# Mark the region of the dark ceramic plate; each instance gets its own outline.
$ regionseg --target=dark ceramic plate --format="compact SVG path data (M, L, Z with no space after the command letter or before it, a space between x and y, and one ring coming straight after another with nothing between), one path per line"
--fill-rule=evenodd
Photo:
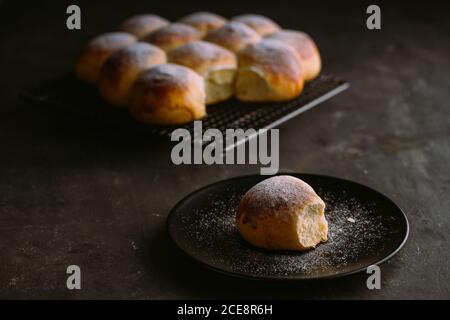
M186 254L202 264L216 271L235 276L256 279L272 279L297 280L339 277L366 270L368 266L385 262L399 251L406 241L409 230L407 218L400 208L386 196L370 188L354 182L338 178L311 174L298 174L286 173L303 180L312 186L326 203L326 217L329 223L328 241L319 245L315 249L303 252L285 251L272 251L255 248L241 238L235 226L234 220L237 207L241 197L249 188L268 177L259 175L245 176L221 181L207 186L192 193L179 202L172 210L168 218L168 231L175 244Z
M227 129L268 129L276 127L282 123L318 105L343 91L350 86L347 82L337 77L326 75L322 75L307 84L300 96L288 102L270 103L243 103L233 99L208 107L208 116L202 120L203 130L211 128L220 129L223 133ZM180 126L158 126L139 123L131 118L127 110L120 108L113 108L101 99L96 87L83 84L71 75L67 75L35 88L31 88L21 93L22 97L38 106L46 106L96 121L125 131L164 137L170 139L172 131L178 127L186 129L193 135L194 129L193 122ZM244 142L244 138L232 144L230 148Z

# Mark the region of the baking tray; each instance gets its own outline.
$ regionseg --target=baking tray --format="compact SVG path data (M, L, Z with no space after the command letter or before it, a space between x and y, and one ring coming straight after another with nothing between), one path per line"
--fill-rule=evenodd
M322 75L307 84L299 97L288 102L272 103L245 103L232 99L216 105L208 106L207 111L208 115L202 122L203 131L214 127L225 133L225 129L235 129L239 128L245 130L252 128L256 130L263 129L271 129L327 100L348 88L349 84L345 81L337 77L326 75ZM102 100L95 86L90 86L81 82L71 75L66 75L43 85L21 92L21 97L38 105L51 107L84 117L93 119L97 122L123 129L129 131L133 131L170 138L172 131L178 128L185 128L193 135L194 128L193 123L177 126L159 126L139 123L130 116L127 110L112 107ZM245 139L235 141L233 145L227 145L227 150L245 142Z

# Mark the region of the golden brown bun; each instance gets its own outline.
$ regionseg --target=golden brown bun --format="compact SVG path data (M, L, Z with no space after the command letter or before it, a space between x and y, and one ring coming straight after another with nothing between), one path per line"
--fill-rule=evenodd
M170 22L164 18L153 14L142 14L131 17L127 19L120 25L119 30L130 33L134 35L138 38L141 38L147 34L156 30L169 24Z
M204 78L206 93L206 103L207 105L223 101L231 97L234 92L234 82L237 65L237 60L235 54L228 50L215 44L202 41L195 41L171 51L168 56L170 62L186 66L192 69L198 73Z
M99 80L99 86L100 92L105 100L115 106L126 106L128 101L131 87L138 74L144 70L156 65L161 64L166 62L166 53L161 49L148 43L138 42L114 52L106 61L101 68Z
M255 14L243 14L245 15L240 15L233 18L232 17L232 21L240 22L245 24L257 32L259 35L264 36L277 31L280 30L280 26L272 20L264 16Z
M203 118L206 114L205 107L205 92L203 79L197 73L186 67L173 64L162 64L147 70L141 73L135 82L131 90L130 111L133 117L139 121L146 123L168 125L182 124Z
M244 24L237 22L230 22L224 26L208 34L203 40L214 43L236 53L246 48L248 45L256 43L261 40L261 38L258 33Z
M275 176L259 183L250 189L241 200L237 213L236 222L240 233L244 239L255 246L266 249L289 250L304 250L313 248L321 242L327 241L328 225L324 215L325 203L308 184L297 178L290 176Z
M75 72L78 78L86 82L93 84L97 83L101 67L105 60L115 51L135 42L136 38L131 34L123 32L112 32L103 34L91 40L82 50L75 63Z
M292 99L298 96L302 91L304 82L302 69L300 60L294 49L278 41L272 40L263 40L260 42L250 46L239 54L239 65L236 82L236 95L239 100L251 102L266 101L283 101Z
M180 22L190 25L196 29L201 32L202 36L204 36L208 33L222 27L227 23L226 19L216 14L207 12L197 12L189 15L181 19L180 18Z
M306 33L298 31L286 30L282 30L269 35L268 35L266 39L272 39L280 41L292 47L297 53L300 56L304 73L305 80L308 81L313 79L319 75L321 68L321 60L319 52L314 42Z
M161 48L167 52L190 42L201 39L201 34L198 30L191 26L185 24L179 23L173 23L169 25L161 28L149 34L143 38L143 41L153 44Z

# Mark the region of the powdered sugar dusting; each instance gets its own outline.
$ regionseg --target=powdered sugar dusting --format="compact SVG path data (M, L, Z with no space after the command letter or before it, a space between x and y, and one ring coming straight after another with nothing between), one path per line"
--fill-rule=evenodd
M393 232L389 227L389 221L392 217L381 215L377 212L375 203L364 204L347 194L344 189L340 194L327 192L316 188L317 193L326 203L325 215L329 223L328 242L318 245L315 249L303 252L287 251L272 251L255 248L242 239L235 225L235 217L237 208L244 191L230 190L220 195L212 195L209 203L204 207L187 214L181 216L178 225L182 228L181 233L185 242L198 253L198 258L210 265L225 270L245 275L258 276L279 276L288 278L300 274L311 276L322 274L332 275L340 271L345 271L349 265L369 259L383 253L385 246L393 236ZM351 218L355 221L351 223L347 218Z
M281 207L296 207L304 205L304 202L308 200L314 200L315 194L314 190L310 186L299 179L291 176L276 176L264 180L252 187L246 194L246 199L247 197L257 206L262 206L274 209Z

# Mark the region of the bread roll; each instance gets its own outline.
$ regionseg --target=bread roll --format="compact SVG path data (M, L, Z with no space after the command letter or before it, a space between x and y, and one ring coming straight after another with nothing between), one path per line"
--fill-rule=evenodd
M167 52L190 42L201 39L201 34L198 30L191 26L185 24L179 23L173 23L169 25L161 28L149 34L143 38L143 41L153 44L161 48Z
M206 105L211 104L226 100L232 96L234 92L234 82L237 65L237 60L235 54L222 47L215 45L215 44L202 41L196 41L173 50L169 54L169 61L178 64L183 65L192 69L198 73L204 78L206 94Z
M180 22L193 26L195 28L204 36L208 33L217 29L225 25L227 21L226 19L216 14L207 12L198 12L189 15L181 19L180 18Z
M300 60L294 50L281 42L273 40L263 40L260 42L250 46L239 54L239 65L236 82L236 95L239 100L251 102L266 101L283 101L292 99L298 96L302 91L304 82L302 69Z
M314 247L321 242L327 241L328 224L324 214L325 204L322 200L308 184L297 178L290 176L275 176L259 183L250 189L243 197L239 205L236 220L237 226L242 237L251 244L260 248L282 250L306 250Z
M99 86L100 92L104 99L113 105L122 107L127 105L131 86L138 75L142 71L156 65L161 64L166 62L166 54L162 49L144 42L138 42L114 52L106 61L101 68L99 80Z
M169 21L159 16L152 14L142 14L131 17L127 19L120 25L119 30L130 33L134 35L138 38L141 38L147 34L156 30L169 24Z
M98 80L100 70L102 65L109 55L115 51L133 43L137 40L133 35L123 32L112 32L103 34L91 40L82 50L75 63L75 73L79 79L92 84L96 84Z
M232 21L243 23L257 32L261 36L265 36L276 31L280 30L280 26L272 20L264 16L255 14L243 14L245 15L240 15L233 18Z
M306 33L298 31L286 30L282 30L268 35L266 39L274 39L282 42L292 47L297 53L301 59L305 80L308 81L313 79L317 77L320 72L321 68L321 60L319 52L314 42Z
M236 52L236 53L246 48L248 45L256 43L262 39L255 31L244 24L237 22L230 22L224 26L208 34L204 39L206 41L211 42L226 48L231 51Z
M131 92L130 107L130 111L133 117L139 121L146 123L166 125L173 125L186 123L195 120L203 118L206 114L205 107L205 92L203 79L197 73L186 67L173 64L162 64L147 70L140 74L133 86Z

